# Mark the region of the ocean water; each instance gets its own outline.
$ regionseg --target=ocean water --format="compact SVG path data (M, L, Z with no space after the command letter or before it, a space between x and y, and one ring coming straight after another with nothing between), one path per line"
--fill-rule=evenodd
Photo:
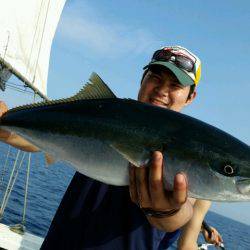
M26 230L42 237L45 237L53 217L65 191L74 173L74 171L64 163L56 163L49 167L46 166L45 160L43 154L39 153L32 153L27 204L26 221ZM218 230L223 237L226 249L241 250L250 250L250 226L244 224L222 216L212 212L209 212L206 217L207 222ZM21 222L22 218L26 174L27 170L27 154L24 162L26 163L20 167L18 174L17 179L1 222L6 224L13 225ZM4 192L3 187L5 188L15 159L17 150L11 147L10 156L7 162L7 170L3 171L4 166L9 147L7 145L0 143L0 199L1 203ZM22 158L22 152L19 158L17 166L19 166L20 159ZM199 240L200 243L205 242L201 236Z

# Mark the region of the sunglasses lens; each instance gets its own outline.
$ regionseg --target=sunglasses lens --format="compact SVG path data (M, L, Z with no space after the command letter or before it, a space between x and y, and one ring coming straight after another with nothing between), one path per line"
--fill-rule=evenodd
M176 56L176 62L177 62L179 66L188 71L192 71L193 69L194 64L191 60L187 58L182 56L178 56L177 58Z
M155 52L152 58L152 60L165 61L169 61L170 57L171 59L172 54L171 52L162 50L159 50Z
M194 62L190 59L184 56L179 55L175 55L175 54L168 50L159 50L155 52L152 58L152 61L170 61L174 63L179 67L187 71L192 71L194 66Z

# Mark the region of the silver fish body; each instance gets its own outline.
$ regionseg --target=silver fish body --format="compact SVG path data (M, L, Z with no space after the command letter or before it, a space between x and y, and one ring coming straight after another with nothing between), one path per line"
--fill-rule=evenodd
M139 167L148 163L153 151L158 150L162 151L164 155L164 181L167 189L171 189L175 174L182 171L187 175L189 186L189 196L197 198L220 201L250 201L250 150L249 146L226 133L210 125L186 115L133 100L114 98L100 98L96 99L73 99L24 107L8 111L1 119L1 127L19 134L37 146L43 151L53 155L57 159L67 161L78 171L90 177L108 184L117 185L128 185L128 160Z

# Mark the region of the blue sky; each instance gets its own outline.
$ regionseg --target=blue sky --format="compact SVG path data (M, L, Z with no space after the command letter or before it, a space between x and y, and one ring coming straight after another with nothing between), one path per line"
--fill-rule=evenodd
M176 1L169 0L141 1L137 0L131 1L99 1L67 0L52 47L48 85L48 97L53 98L58 98L70 96L77 92L87 80L92 71L96 71L119 97L136 98L143 66L147 64L153 51L164 45L181 45L198 54L202 61L202 77L198 89L198 95L193 104L183 112L188 114L218 127L230 133L250 145L250 118L249 114L250 100L250 84L248 75L250 63L250 20L250 1L191 1ZM214 204L212 210L250 225L250 203L238 204ZM21 96L7 90L3 98L12 106L20 102L25 102Z

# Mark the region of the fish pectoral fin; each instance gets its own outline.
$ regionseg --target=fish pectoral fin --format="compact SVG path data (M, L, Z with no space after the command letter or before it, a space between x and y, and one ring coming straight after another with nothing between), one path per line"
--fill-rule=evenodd
M150 151L145 150L143 147L137 147L133 145L132 147L128 145L115 143L112 143L110 146L114 149L126 159L131 163L136 166L139 167L147 165L150 159L151 154Z
M72 97L75 101L75 99L81 100L79 99L97 99L112 98L116 98L115 94L111 91L111 90L100 77L97 73L93 72L90 77L89 80L89 82L84 86L82 90L80 90L77 94Z

